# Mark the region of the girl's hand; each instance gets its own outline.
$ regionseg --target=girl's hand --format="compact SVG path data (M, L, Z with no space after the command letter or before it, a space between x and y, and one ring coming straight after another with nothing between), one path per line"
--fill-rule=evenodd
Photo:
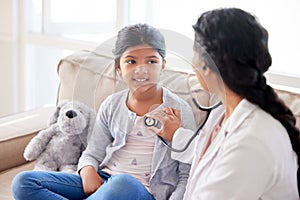
M83 188L85 195L89 196L95 192L104 182L103 181L96 171L92 166L86 166L80 170L80 175L82 179Z

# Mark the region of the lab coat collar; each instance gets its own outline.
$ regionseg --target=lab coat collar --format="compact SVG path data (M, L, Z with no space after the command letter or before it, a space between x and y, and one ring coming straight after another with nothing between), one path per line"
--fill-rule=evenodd
M258 106L252 103L245 99L243 99L237 106L234 110L230 117L227 120L224 125L224 129L227 133L228 134L229 134L236 131L235 130L239 128L239 127L243 122Z

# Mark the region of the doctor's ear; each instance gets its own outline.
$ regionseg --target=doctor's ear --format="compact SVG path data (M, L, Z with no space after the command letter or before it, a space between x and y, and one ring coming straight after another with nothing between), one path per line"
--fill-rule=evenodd
M205 66L201 67L201 71L202 70L204 75L206 76L210 74L211 70L210 67L206 66L208 65L203 65Z

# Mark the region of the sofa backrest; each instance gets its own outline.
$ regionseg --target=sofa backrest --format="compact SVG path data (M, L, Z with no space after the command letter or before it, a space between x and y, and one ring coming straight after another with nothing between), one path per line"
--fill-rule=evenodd
M58 66L58 73L60 80L60 86L58 92L58 101L65 99L73 100L77 100L82 102L97 110L106 97L111 94L127 87L117 81L115 77L113 56L109 52L104 50L101 52L79 51L62 59ZM197 93L201 100L201 105L208 105L211 100L201 88L195 75L190 73L176 70L176 68L180 67L184 69L189 69L188 63L183 62L175 58L167 58L167 66L161 77L161 84L189 103L193 110L196 121L198 125L204 120L205 113L199 110L194 104L190 92ZM276 90L279 95L292 110L296 117L297 121L297 127L300 128L300 95L286 91L280 90ZM181 65L187 65L185 68Z
M126 88L124 84L115 77L114 62L113 58L109 54L105 55L94 52L86 51L79 51L61 60L58 66L58 73L60 80L60 84L58 92L58 102L64 99L77 100L82 102L97 110L103 101L108 95ZM204 91L201 90L200 85L196 79L196 76L191 75L187 72L176 71L170 67L166 67L161 76L161 84L189 103L194 111L195 118L198 124L202 121L204 116L203 112L198 110L192 101L192 99L189 90L197 91L198 96L202 94L201 101L201 105L208 105L209 99ZM171 62L167 61L167 66L172 66ZM177 64L178 66L178 62L172 61Z

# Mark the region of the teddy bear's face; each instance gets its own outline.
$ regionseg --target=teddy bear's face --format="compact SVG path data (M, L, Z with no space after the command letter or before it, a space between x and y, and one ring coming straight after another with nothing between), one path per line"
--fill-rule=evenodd
M88 124L88 122L90 115L89 116L90 111L88 109L85 105L74 102L69 102L63 106L60 110L57 122L62 132L63 132L67 134L81 134Z

